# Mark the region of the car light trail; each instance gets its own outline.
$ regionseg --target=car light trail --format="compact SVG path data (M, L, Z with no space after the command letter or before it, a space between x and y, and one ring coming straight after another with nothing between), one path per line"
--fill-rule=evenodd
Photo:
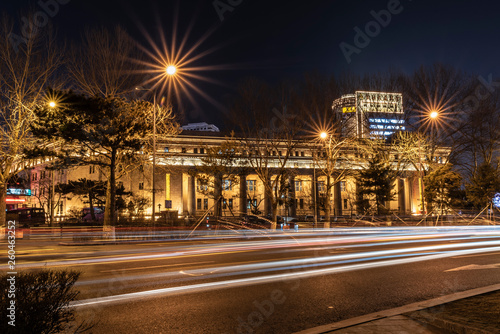
M444 251L448 249L457 248L473 247L500 246L500 240L494 241L486 241L455 244L437 245L390 250L375 251L318 257L314 257L297 259L238 265L205 268L201 269L193 269L188 271L159 273L121 277L115 277L114 281L122 281L145 280L155 278L167 278L171 281L173 279L184 276L210 278L217 278L229 276L252 274L256 274L264 272L311 268L321 266L331 266L353 261L362 262L372 261L378 259L396 257L409 257L418 255L428 252ZM76 283L78 286L94 284L103 284L107 282L106 278L101 280L83 280Z
M330 268L307 270L299 272L279 274L256 277L247 278L197 284L167 288L150 290L104 297L83 300L71 303L70 306L80 307L121 302L150 297L157 297L185 293L190 293L225 288L246 286L255 284L274 283L280 280L289 280L350 271L403 264L432 260L461 255L484 253L500 251L500 247L489 247L485 248L459 250L436 254L419 256L409 258L371 262Z
M18 267L23 268L34 268L48 265L53 266L94 265L92 264L132 261L157 260L172 258L199 256L229 253L254 251L261 250L273 250L296 247L286 252L304 250L304 247L321 246L324 250L328 247L347 247L351 244L359 243L355 247L365 247L378 246L390 244L399 244L421 242L449 241L476 238L493 238L491 231L482 229L474 232L471 236L470 231L464 232L453 231L452 233L440 234L436 233L435 229L431 229L432 233L428 233L427 229L420 228L425 232L421 232L414 234L406 234L394 235L385 233L381 234L357 236L335 236L319 238L285 239L233 243L222 245L203 245L203 248L192 249L192 246L185 246L169 252L163 252L155 254L119 256L106 256L83 259L73 259L19 264ZM496 233L495 237L498 237L498 229L494 229Z

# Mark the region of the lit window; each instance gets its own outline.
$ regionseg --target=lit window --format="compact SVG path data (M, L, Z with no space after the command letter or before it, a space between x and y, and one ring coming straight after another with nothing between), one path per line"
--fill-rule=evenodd
M247 190L250 191L255 191L256 189L256 180L248 180L246 181L247 185Z
M225 190L232 190L232 184L231 180L223 180L222 189Z

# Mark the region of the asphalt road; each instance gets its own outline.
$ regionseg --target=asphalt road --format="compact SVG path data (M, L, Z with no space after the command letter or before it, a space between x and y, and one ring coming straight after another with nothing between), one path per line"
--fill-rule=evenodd
M249 239L231 240L170 241L166 242L93 246L58 246L56 241L18 241L17 269L36 270L42 267L75 269L83 272L76 287L81 291L79 303L75 305L78 319L94 322L93 333L289 333L419 301L500 282L500 229L494 227L456 228L397 228L336 230L332 233L312 231L302 233L276 234Z

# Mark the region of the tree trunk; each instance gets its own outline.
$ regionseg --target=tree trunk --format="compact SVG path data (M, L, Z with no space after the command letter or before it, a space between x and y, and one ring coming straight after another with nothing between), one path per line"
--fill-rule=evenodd
M55 226L55 198L54 183L55 181L54 176L54 172L52 169L51 174L51 183L49 186L49 195L50 199L49 201L50 207L49 205L50 217L50 226L53 227Z
M113 149L111 152L110 171L107 184L106 197L106 204L104 218L104 226L114 226L116 222L115 208L116 204L116 170L115 172L116 164L116 150Z
M5 182L4 184L3 182L1 185L0 183L0 226L6 226L6 191L7 191Z
M276 201L271 201L272 220L271 228L272 230L276 230L277 224L277 218L278 202Z
M325 217L324 228L330 228L331 218L330 198L331 194L331 182L330 177L328 174L327 176L326 192L325 211Z
M214 176L214 202L215 200L214 207L214 216L215 216L217 220L222 214L222 175L218 174Z

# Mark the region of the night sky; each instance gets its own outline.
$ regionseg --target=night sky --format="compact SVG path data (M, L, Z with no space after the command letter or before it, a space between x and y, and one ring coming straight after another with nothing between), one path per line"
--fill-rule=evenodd
M441 62L485 76L491 74L496 78L499 73L500 2L492 1L423 1L416 0L364 1L222 0L146 0L138 1L100 0L58 0L62 3L51 19L59 31L59 37L76 41L85 27L122 25L139 42L146 48L150 47L144 36L141 26L158 42L160 29L170 39L176 20L178 39L183 39L191 23L193 27L186 44L192 46L210 31L209 37L197 48L197 52L214 51L196 62L196 66L224 66L228 68L202 72L208 80L218 80L219 84L199 82L194 83L215 100L222 103L224 98L232 94L237 83L250 75L271 82L277 82L283 79L299 78L306 72L317 71L325 74L351 72L360 74L384 71L393 68L410 73L419 66ZM203 107L194 121L216 121L217 108L195 93ZM0 8L13 16L19 9L31 7L42 11L37 1L16 1L15 4L2 4ZM365 34L367 24L372 30L368 32L369 43L362 38L355 41L356 27ZM340 44L356 49L348 62L341 49ZM373 13L380 15L384 25L376 23ZM390 20L380 12L391 13ZM214 6L217 2L220 6L219 13Z

